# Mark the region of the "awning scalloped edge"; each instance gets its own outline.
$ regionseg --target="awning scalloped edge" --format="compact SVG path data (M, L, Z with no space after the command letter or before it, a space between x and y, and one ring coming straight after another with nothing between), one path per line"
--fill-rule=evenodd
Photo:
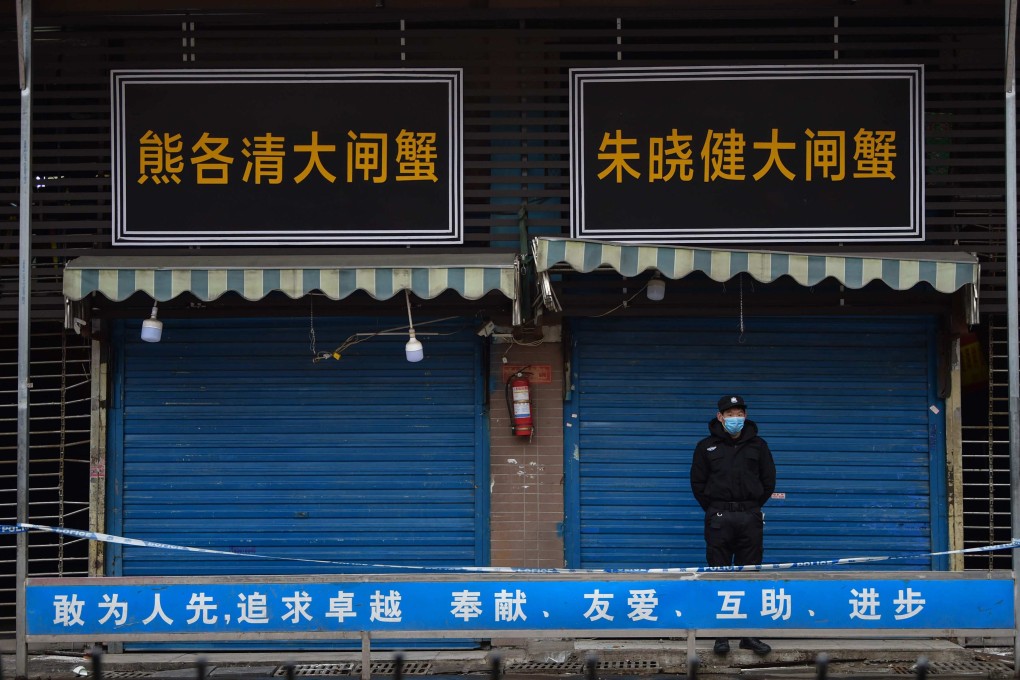
M874 281L881 281L894 290L907 290L925 281L942 293L952 293L969 284L978 287L980 268L976 258L965 253L951 259L931 259L870 255L813 254L773 251L754 251L611 243L569 239L535 238L533 244L537 272L547 271L562 263L579 272L589 272L607 265L624 276L635 276L645 271L654 270L671 279L680 279L698 270L718 282L728 281L739 273L746 273L764 284L788 275L803 286L813 286L830 276L849 288L861 288Z
M78 300L96 292L114 301L122 301L139 291L163 303L187 292L204 301L212 301L232 291L253 302L278 291L294 299L316 292L335 300L343 299L360 290L379 300L388 299L406 289L423 299L432 299L448 290L453 290L466 299L475 300L497 290L511 300L517 300L518 275L515 263L511 261L501 266L427 267L359 267L349 268L303 267L289 268L257 267L250 268L186 267L96 267L68 265L64 273L63 292L69 300Z

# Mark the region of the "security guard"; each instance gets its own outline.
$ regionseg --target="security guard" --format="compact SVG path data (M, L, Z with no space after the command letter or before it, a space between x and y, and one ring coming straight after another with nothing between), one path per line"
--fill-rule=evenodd
M718 400L718 413L709 423L710 435L699 442L694 451L690 475L693 494L706 513L705 524L706 555L709 567L762 564L764 519L762 508L772 495L776 484L775 464L767 442L758 436L757 424L746 418L747 405L741 396L727 395ZM743 638L739 646L762 656L771 652L770 646L755 638ZM714 650L717 655L729 653L729 641L724 638L716 639Z

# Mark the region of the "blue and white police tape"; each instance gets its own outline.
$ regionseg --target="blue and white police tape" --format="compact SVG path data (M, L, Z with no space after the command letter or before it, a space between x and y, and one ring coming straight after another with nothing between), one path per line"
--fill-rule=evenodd
M276 556L185 546L137 539L96 532L26 523L20 523L15 525L0 525L0 534L13 534L28 531L40 531L114 544L228 556L349 567L400 570L483 573L644 573L655 574L764 571L858 564L948 555L980 553L1020 548L1020 539L1015 539L1009 543L928 553L882 556L873 556L725 567L612 568L600 569L588 568L580 569L462 566L458 567L363 563Z

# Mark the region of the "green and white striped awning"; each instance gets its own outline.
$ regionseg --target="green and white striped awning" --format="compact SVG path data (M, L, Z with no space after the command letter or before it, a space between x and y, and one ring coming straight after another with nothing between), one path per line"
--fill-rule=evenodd
M804 286L812 286L831 276L849 288L860 288L874 281L882 281L894 290L907 290L924 281L942 293L952 293L967 285L978 286L980 268L976 257L967 253L933 254L917 257L910 254L813 254L793 252L690 248L670 246L615 244L595 241L550 238L535 238L533 244L537 272L547 271L562 263L579 272L588 272L607 266L626 276L635 276L647 270L656 270L668 278L679 279L699 270L716 281L724 282L741 273L746 273L761 282L770 283L782 276L789 276Z
M70 300L79 300L95 292L115 301L121 301L140 291L161 303L188 292L203 301L212 301L231 291L251 301L259 300L277 290L295 299L317 291L334 300L342 299L361 289L377 300L387 299L406 289L423 299L431 299L451 289L467 299L478 299L493 291L498 291L514 302L518 299L518 257L513 253L436 254L419 252L384 254L241 256L84 256L71 261L65 267L63 293Z
M834 278L848 288L856 289L880 280L894 290L903 291L925 282L941 293L953 293L966 287L968 298L967 311L970 322L976 322L980 267L977 257L968 253L852 253L846 252L818 254L775 251L759 251L613 243L572 239L539 237L532 240L537 273L545 277L543 290L549 290L547 272L563 265L580 272L589 272L607 266L628 277L652 270L672 279L680 279L694 272L702 272L714 280L724 282L743 272L766 284L787 275L803 286L812 286L827 278Z

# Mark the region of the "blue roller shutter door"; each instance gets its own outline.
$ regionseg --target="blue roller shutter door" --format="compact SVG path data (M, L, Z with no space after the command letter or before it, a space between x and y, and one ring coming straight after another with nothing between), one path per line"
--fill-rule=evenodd
M704 566L703 515L689 489L689 468L694 444L705 435L719 395L736 391L747 399L750 414L775 453L779 479L777 491L786 495L766 506L766 562L825 560L853 556L912 555L946 548L943 414L936 392L933 320L925 318L804 318L749 319L747 335L740 339L734 320L581 320L574 324L571 402L567 405L567 558L572 567ZM930 557L855 565L859 569L927 569L941 564Z
M353 346L339 359L312 363L308 319L213 320L192 322L167 320L162 343L149 345L138 340L138 323L118 332L114 396L110 414L108 530L135 538L242 553L350 563L437 566L485 564L488 558L487 484L487 426L483 417L480 342L462 323L430 328L444 334L425 340L426 359L414 365L404 360L404 336L378 336ZM110 546L107 573L126 576L213 574L380 572L380 568L263 560L251 557L224 557L143 548ZM331 350L352 334L400 326L396 319L337 320L315 319L318 350Z

